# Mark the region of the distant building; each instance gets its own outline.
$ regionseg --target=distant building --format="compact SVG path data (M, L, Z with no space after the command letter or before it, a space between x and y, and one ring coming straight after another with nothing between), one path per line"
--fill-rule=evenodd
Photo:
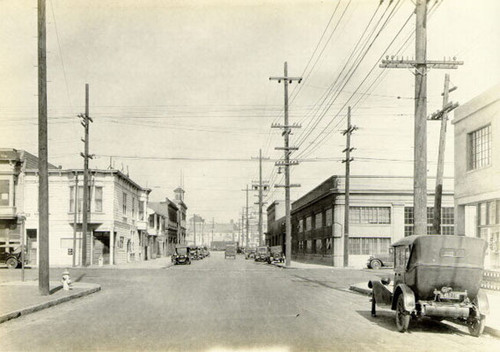
M175 246L178 242L178 233L179 229L178 218L179 208L174 202L167 198L162 202L150 202L148 206L154 212L149 215L149 220L148 233L154 249L152 253L152 258L156 258L156 256L168 256L173 254Z
M392 242L413 234L413 177L372 176L350 176L349 233L349 266L364 266L370 254L387 252ZM291 211L292 231L292 259L309 262L343 267L345 192L345 176L332 176L293 203ZM445 177L442 204L442 234L454 234L452 179ZM430 192L428 199L428 233L432 233L432 216L433 194ZM428 190L434 189L434 179L428 181Z
M178 211L178 218L177 222L178 226L177 235L177 243L182 244L186 244L187 228L187 211L188 207L184 202L184 196L185 192L182 187L179 187L174 190L175 197L173 201L177 205Z
M268 246L274 246L281 245L284 251L285 249L285 238L286 234L285 223L285 201L281 200L275 200L267 209L267 231L265 235L265 244Z
M455 111L453 123L454 127L455 153L455 200L456 222L456 234L484 238L488 243L486 266L493 268L500 268L500 109L500 85L497 85L459 107Z

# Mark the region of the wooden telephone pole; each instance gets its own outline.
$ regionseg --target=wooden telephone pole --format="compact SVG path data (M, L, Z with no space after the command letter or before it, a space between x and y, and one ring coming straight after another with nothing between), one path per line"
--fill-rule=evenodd
M276 166L285 166L285 185L275 185L275 187L280 187L285 188L285 215L286 219L285 226L286 230L285 253L285 264L288 268L291 264L291 221L290 188L295 187L300 187L300 184L290 184L290 165L298 165L298 160L290 160L290 156L291 152L299 149L296 147L289 147L289 136L291 133L292 128L298 128L302 127L297 124L289 125L288 108L288 84L290 84L294 81L301 82L302 77L288 77L287 62L284 62L284 76L280 77L270 77L269 80L277 80L279 84L282 80L284 83L284 125L274 124L270 127L283 129L282 134L284 138L284 147L276 147L275 150L284 150L284 162L277 162Z
M434 204L433 213L433 232L436 234L441 234L441 213L442 195L443 185L444 163L444 158L446 143L447 113L458 107L458 103L448 102L449 97L449 93L457 89L457 87L449 88L449 83L450 79L449 74L445 74L444 90L442 94L443 96L443 102L442 109L432 114L428 119L432 121L441 120L440 137L439 143L438 158Z
M89 244L88 231L88 220L90 204L89 203L89 159L93 159L93 155L89 154L89 132L90 122L93 122L89 115L89 85L85 84L85 114L78 115L82 120L81 124L84 128L84 137L81 142L84 142L84 153L80 153L84 160L83 190L82 228L82 266L89 266L88 257Z
M39 223L39 292L43 295L50 295L49 274L49 205L48 166L48 126L47 121L48 117L47 110L47 71L46 48L46 5L45 0L38 0L38 148L39 188L38 201Z
M427 26L427 0L416 0L416 27L415 50L415 60L390 59L383 60L380 67L385 68L415 68L415 109L414 132L414 235L420 235L427 234L427 68L455 69L464 62L454 60L445 61L428 61L426 56L427 36L426 30Z
M354 159L350 157L350 152L354 150L354 148L351 148L351 134L358 128L351 125L351 108L349 105L348 109L347 122L347 129L343 133L346 137L346 148L342 151L346 153L346 158L341 162L346 164L345 179L345 204L344 227L344 235L343 266L348 268L349 262L349 215L350 193L350 164Z

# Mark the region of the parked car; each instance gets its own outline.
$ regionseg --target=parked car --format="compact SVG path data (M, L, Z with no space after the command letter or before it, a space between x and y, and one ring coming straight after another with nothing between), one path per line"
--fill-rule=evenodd
M261 246L257 247L255 255L255 261L261 261L268 262L270 257L270 252L268 247L266 246Z
M15 247L7 247L3 246L1 247L0 248L0 263L5 264L6 264L9 269L14 269L21 266L21 246ZM25 256L25 264L27 263L26 254Z
M393 267L394 265L394 260L393 249L394 248L390 247L387 253L382 253L371 255L370 256L367 261L367 267L375 270L379 269L383 267Z
M227 257L233 257L231 258L236 259L237 250L237 246L234 242L234 244L226 244L225 253L225 259L229 258Z
M270 252L270 256L268 260L268 263L277 262L284 262L284 255L281 244L277 246L273 246L269 247Z
M489 306L487 296L480 288L483 273L485 252L487 248L487 242L479 238L445 235L422 235L406 237L393 244L395 268L394 285L390 286L390 279L374 280L369 282L368 286L372 289L372 301L371 312L372 316L376 316L376 306L387 306L396 311L395 319L398 331L403 332L407 331L411 319L426 316L437 320L450 319L467 325L472 336L480 336L484 329L486 316L489 312Z
M191 264L190 252L190 248L186 246L176 246L174 254L172 254L171 259L174 264L174 265L181 264Z
M246 248L244 249L245 259L248 259L255 258L255 256L256 248Z
M208 248L205 246L201 248L201 249L203 256L204 257L208 257L210 256L210 252Z
M202 259L201 252L198 246L189 246L189 251L190 259L193 260L197 260Z

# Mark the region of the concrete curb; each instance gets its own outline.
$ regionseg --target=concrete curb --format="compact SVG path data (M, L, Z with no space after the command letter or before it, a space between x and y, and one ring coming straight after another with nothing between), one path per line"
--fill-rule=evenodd
M369 296L371 296L371 289L367 288L360 287L355 285L350 285L349 290ZM496 337L500 337L500 330L492 327L486 326L485 327L484 332L488 333L488 334ZM488 322L487 318L486 320L486 324Z
M101 286L96 284L89 288L77 293L67 296L62 297L38 304L25 308L14 311L0 316L0 324L10 320L42 310L71 300L89 295L93 293L97 292L101 290Z

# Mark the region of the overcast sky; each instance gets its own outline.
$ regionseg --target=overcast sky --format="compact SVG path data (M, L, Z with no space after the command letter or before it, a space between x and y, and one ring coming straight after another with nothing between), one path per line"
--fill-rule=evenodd
M407 69L380 69L378 64L385 55L414 56L414 6L411 0L392 1L364 0L185 1L155 0L47 0L48 99L49 109L49 161L64 168L82 168L82 128L76 115L84 112L85 84L90 84L91 152L97 156L91 163L91 168L107 168L111 157L115 168L129 171L130 177L141 185L153 189L152 200L172 197L183 173L188 211L219 222L238 218L245 201L245 186L258 179L258 162L250 158L258 156L260 148L269 161L264 162L264 179L276 183L283 182L273 163L283 154L273 148L284 144L279 130L270 128L272 123L283 122L283 85L268 79L283 74L283 63L287 61L290 76L304 76L301 85L290 85L290 121L302 124L302 129L294 131L290 143L301 147L292 155L304 161L292 170L292 182L303 186L292 191L293 198L299 197L333 174L343 174L342 153L346 142L340 131L345 128L347 107L352 105L352 122L359 127L352 138L353 154L352 174L413 175L413 73ZM429 4L428 59L458 58L466 63L457 70L430 70L428 77L428 113L440 109L444 75L450 72L452 84L459 87L449 98L462 104L500 81L499 0L431 0ZM37 155L37 0L0 0L0 146L23 149ZM432 122L428 125L429 175L435 174L439 123ZM453 175L453 127L448 134L445 175ZM283 198L283 188L268 193L267 202Z

